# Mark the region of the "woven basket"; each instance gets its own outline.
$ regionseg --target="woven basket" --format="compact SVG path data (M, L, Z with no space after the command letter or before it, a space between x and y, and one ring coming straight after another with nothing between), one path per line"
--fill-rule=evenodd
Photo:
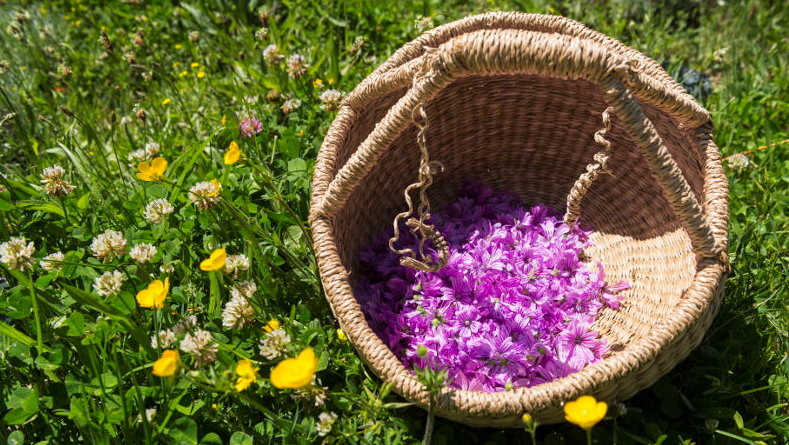
M722 169L720 152L712 140L711 116L653 60L574 21L555 16L514 13L492 13L468 18L435 29L404 46L347 96L327 134L315 165L310 221L321 276L328 301L343 330L369 367L406 399L426 408L429 398L423 387L368 326L353 293L358 250L391 225L394 217L405 209L403 191L424 172L426 152L444 165L425 196L435 209L451 202L465 177L520 195L525 204L540 202L575 215L595 231L586 254L604 265L608 283L626 279L632 286L619 310L603 310L594 327L607 341L612 353L600 361L566 377L533 387L493 394L445 388L438 400L437 414L470 426L519 427L522 414L529 413L542 424L563 421L562 404L586 393L611 403L627 399L671 370L698 345L719 308L727 267L728 185Z

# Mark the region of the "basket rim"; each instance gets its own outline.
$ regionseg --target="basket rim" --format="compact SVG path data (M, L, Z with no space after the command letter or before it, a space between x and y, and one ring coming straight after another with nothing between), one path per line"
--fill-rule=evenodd
M718 287L725 277L725 266L720 260L703 259L698 262L693 281L674 310L675 316L661 320L655 328L655 336L630 345L623 350L568 376L535 386L502 393L486 393L445 388L439 400L439 414L456 419L483 417L491 419L517 419L523 412L531 412L540 421L540 411L559 408L563 402L583 394L606 395L605 385L622 379L645 368L671 343L691 329L701 314L712 307L717 310ZM471 17L439 27L403 46L350 93L331 125L318 155L313 180L312 207L316 205L328 186L337 161L337 150L345 143L346 135L359 116L352 105L355 100L374 101L394 90L370 88L377 79L398 68L423 56L425 44L455 37L476 26L515 25L527 26L539 23L547 30L561 30L605 45L608 50L639 57L646 61L646 73L681 99L710 115L653 60L609 37L591 30L579 23L562 17L517 13L491 13ZM331 218L312 215L310 219L322 281L331 309L362 358L382 380L395 382L395 390L406 398L424 407L429 399L418 382L368 326L353 293L337 251ZM704 201L702 210L718 242L727 250L728 202L728 185L723 171L720 152L712 140L710 123L703 123L684 130L702 148L704 163Z

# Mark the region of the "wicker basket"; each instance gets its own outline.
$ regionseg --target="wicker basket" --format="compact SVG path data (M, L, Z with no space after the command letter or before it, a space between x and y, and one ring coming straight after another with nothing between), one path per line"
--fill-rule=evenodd
M358 250L391 224L394 216L404 210L403 192L424 170L423 148L446 168L435 179L426 196L436 209L452 201L464 177L519 194L525 203L542 202L556 209L581 207L581 221L595 231L587 254L604 265L609 283L624 279L632 284L620 309L601 311L594 326L611 346L611 354L584 370L539 386L496 393L483 393L445 388L438 401L437 414L471 426L518 427L522 413L529 413L542 424L562 421L562 404L586 393L610 402L627 399L671 370L698 345L719 308L727 267L728 185L722 169L720 153L711 138L711 116L653 60L574 21L555 16L514 13L491 13L461 20L432 30L403 47L348 95L327 134L315 165L310 221L322 280L333 312L363 360L405 398L425 408L429 398L422 386L370 329L353 294ZM588 186L600 171L610 171Z

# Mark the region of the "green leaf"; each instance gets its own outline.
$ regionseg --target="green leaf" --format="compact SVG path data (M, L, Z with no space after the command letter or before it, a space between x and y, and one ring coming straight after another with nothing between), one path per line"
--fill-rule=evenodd
M12 339L25 346L30 347L36 345L36 340L28 336L2 321L0 321L0 334Z
M147 333L142 330L139 326L132 324L126 316L119 310L106 304L95 296L81 289L63 283L62 286L74 300L85 305L93 308L103 313L119 324L144 348L150 352L154 352L150 345L150 341Z
M175 404L175 409L181 413L188 416L194 415L198 411L206 404L203 400L197 400L187 406L183 406L179 404Z
M207 434L201 439L200 444L201 445L223 445L223 443L220 437L220 436L215 433L212 432Z
M167 434L174 440L173 444L178 445L198 445L197 430L197 425L195 421L188 417L181 417L174 421Z
M742 430L744 427L744 422L742 417L739 412L735 412L733 416L733 418L738 429Z
M84 210L88 208L90 199L90 192L88 192L80 197L76 204L77 208L81 210Z
M24 443L24 435L21 430L16 430L14 431L8 435L7 441L7 445L23 445Z
M64 323L68 328L65 336L83 337L85 332L84 316L79 312L73 312L66 320Z
M231 436L230 440L229 445L254 445L252 437L242 432L238 431Z
M35 391L29 388L24 387L20 387L13 392L9 398L7 405L11 410L4 416L4 420L8 423L14 425L18 425L24 423L29 420L38 412L39 408L37 396Z
M64 217L64 214L62 208L54 204L50 203L42 203L31 201L20 201L16 203L16 208L23 210L36 210L59 215L60 217Z
M0 210L5 211L10 211L14 209L14 205L0 198Z
M306 173L307 165L305 161L301 158L296 158L289 161L287 165L288 172Z

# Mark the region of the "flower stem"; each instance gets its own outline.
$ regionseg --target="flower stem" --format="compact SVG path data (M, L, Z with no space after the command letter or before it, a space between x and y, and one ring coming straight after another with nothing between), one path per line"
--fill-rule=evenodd
M592 428L590 428L586 430L587 434L587 445L592 445Z
M67 225L69 225L71 224L69 220L68 213L64 200L65 199L59 198L58 200L64 213L64 218Z
M36 293L35 292L32 271L28 272L28 280L31 299L35 322L36 327L36 331L37 347L39 355L43 353L43 341L39 310Z
M430 405L429 407L427 420L425 428L425 433L423 441L423 445L430 445L432 438L433 431L434 427L435 417L435 412L433 398L431 395Z

